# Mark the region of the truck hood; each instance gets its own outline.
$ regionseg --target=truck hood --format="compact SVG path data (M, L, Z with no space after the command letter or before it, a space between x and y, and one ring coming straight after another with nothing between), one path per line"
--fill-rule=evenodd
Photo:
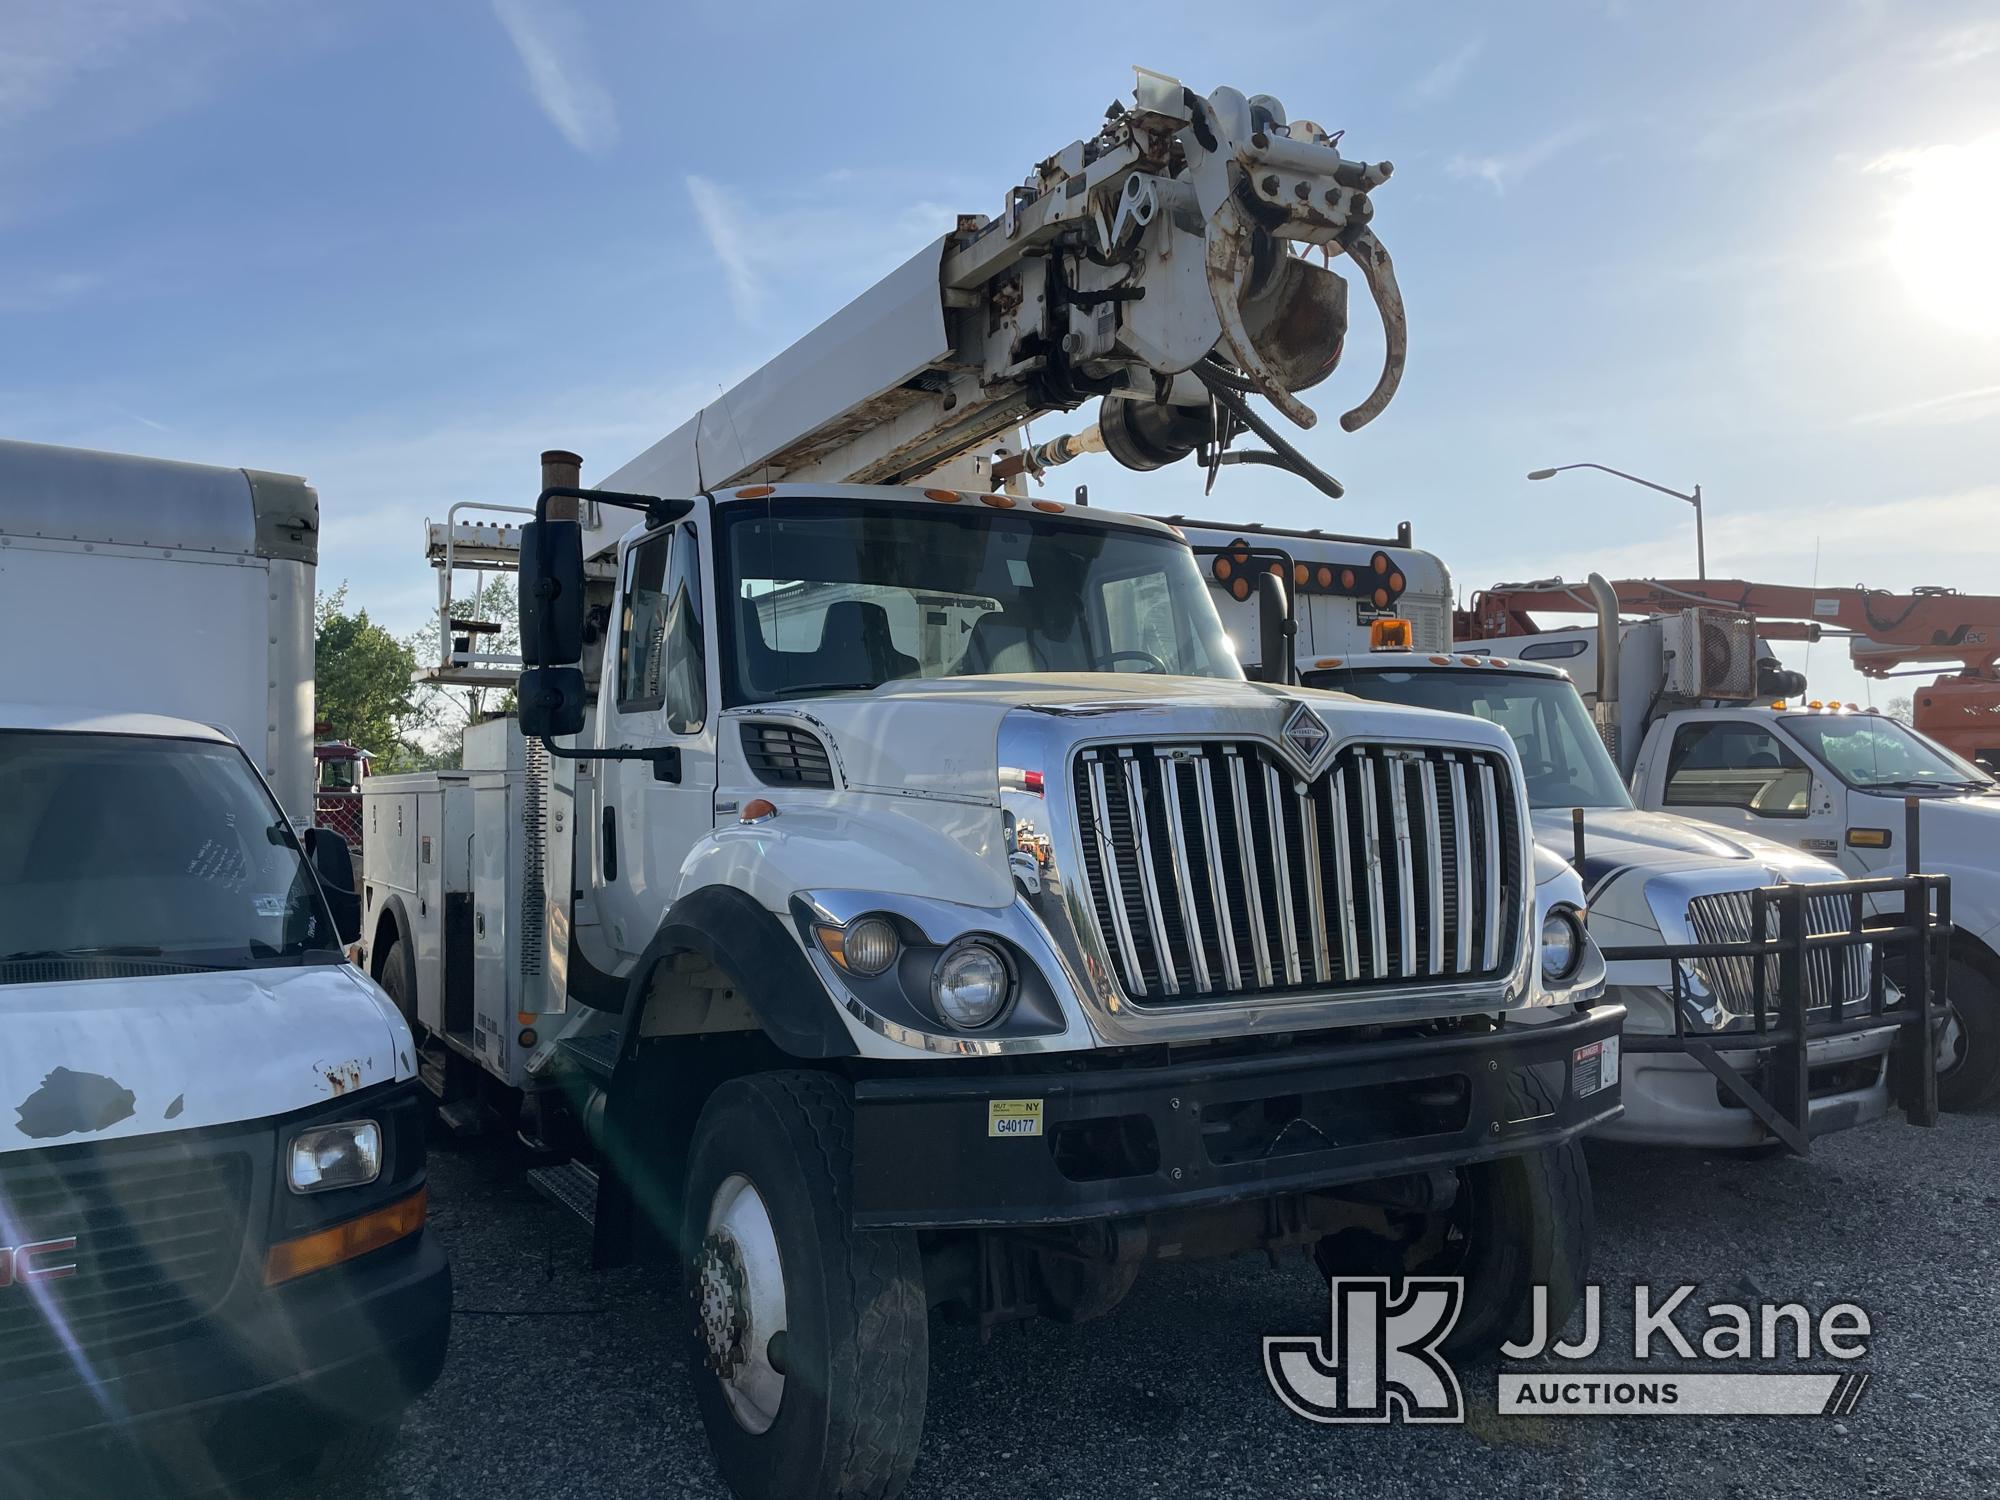
M82 1142L111 1141L270 1118L389 1080L414 1076L414 1054L407 1028L387 997L350 965L322 965L0 986L0 1154Z
M1118 733L1147 732L1147 719L1157 719L1162 732L1198 736L1257 733L1276 738L1296 702L1307 700L1336 739L1483 746L1513 758L1505 732L1470 716L1372 703L1345 694L1239 680L1100 673L957 677L895 681L866 693L784 702L739 711L747 715L798 716L827 730L839 775L850 789L997 804L997 734L1005 716L1019 709L1081 720L1118 715Z
M1743 887L1764 885L1776 879L1805 880L1837 878L1828 862L1776 842L1670 814L1634 809L1585 809L1585 858L1582 873L1586 889L1594 894L1613 878L1638 869L1647 875L1742 868ZM1573 860L1574 840L1571 809L1536 809L1531 816L1537 843Z

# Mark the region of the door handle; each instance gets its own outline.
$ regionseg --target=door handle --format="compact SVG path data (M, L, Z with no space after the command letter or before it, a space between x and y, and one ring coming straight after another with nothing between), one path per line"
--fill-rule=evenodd
M602 813L601 862L604 880L609 883L617 879L617 827L615 809L607 804Z

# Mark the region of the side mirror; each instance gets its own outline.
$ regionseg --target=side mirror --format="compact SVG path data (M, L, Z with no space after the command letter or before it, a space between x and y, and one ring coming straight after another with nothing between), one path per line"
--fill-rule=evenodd
M343 945L357 941L361 934L359 895L355 883L351 850L343 838L328 828L312 827L305 832L303 843L304 852L331 910L338 938Z
M582 660L585 602L581 523L575 520L559 519L527 523L522 529L518 599L523 662L531 667L561 667Z
M517 713L521 734L530 738L549 738L576 734L582 730L586 718L584 677L580 668L572 665L544 665L529 668L520 674L517 683ZM523 606L524 626L527 609Z
M1296 626L1291 614L1288 592L1284 580L1275 573L1266 571L1259 575L1257 593L1258 623L1261 657L1256 674L1258 680L1280 684L1291 683L1295 677L1295 640Z

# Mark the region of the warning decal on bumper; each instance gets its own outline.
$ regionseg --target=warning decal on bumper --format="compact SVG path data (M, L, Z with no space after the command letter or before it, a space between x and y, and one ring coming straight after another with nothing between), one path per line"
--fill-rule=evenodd
M1617 1084L1619 1076L1619 1038L1614 1037L1584 1045L1574 1050L1572 1073L1574 1094L1578 1097L1585 1097Z
M1043 1124L1043 1101L1039 1099L998 1099L989 1101L988 1137L1041 1136Z

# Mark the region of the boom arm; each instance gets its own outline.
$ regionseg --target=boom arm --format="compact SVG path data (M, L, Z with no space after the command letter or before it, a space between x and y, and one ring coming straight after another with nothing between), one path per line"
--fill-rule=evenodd
M1969 595L1938 587L1920 587L1905 595L1859 587L1826 589L1712 579L1706 580L1626 580L1613 584L1622 613L1671 614L1695 606L1710 606L1753 616L1760 621L1795 622L1765 631L1774 637L1818 639L1821 631L1846 632L1854 666L1868 676L1887 676L1898 666L1928 662L1955 662L1990 673L2000 655L2000 596ZM1533 632L1537 627L1531 617L1535 611L1568 612L1590 608L1586 590L1557 581L1498 586L1475 595L1460 632L1463 637L1481 638Z
M1340 419L1348 431L1367 423L1391 400L1405 364L1406 324L1391 261L1370 228L1373 191L1390 177L1390 164L1347 160L1320 126L1288 120L1278 100L1221 88L1204 97L1165 76L1140 69L1133 106L1113 105L1101 130L1042 161L993 220L973 215L605 481L613 489L673 495L750 481L911 482L1036 416L1100 399L1103 443L1127 467L1152 468L1200 452L1212 462L1243 425L1261 432L1287 468L1311 469L1247 408L1246 396L1263 396L1298 427L1317 419L1298 396L1333 371L1346 329L1346 282L1301 252L1352 258L1384 319L1386 359L1372 391Z

